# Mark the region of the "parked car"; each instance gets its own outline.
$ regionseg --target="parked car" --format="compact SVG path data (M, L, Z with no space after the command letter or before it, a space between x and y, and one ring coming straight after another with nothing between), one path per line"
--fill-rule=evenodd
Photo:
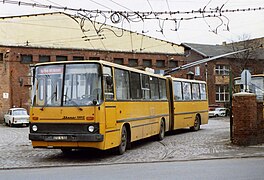
M8 110L7 114L4 115L4 122L5 124L10 126L10 127L14 125L24 125L28 126L29 124L29 116L26 109L22 108L12 108Z
M221 117L229 115L228 114L228 109L226 108L216 108L213 110L214 109L209 110L209 117L216 117L221 116Z

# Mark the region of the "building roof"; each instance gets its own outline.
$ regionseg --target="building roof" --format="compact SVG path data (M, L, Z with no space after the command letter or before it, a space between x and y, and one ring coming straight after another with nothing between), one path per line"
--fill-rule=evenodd
M236 46L240 44L238 43L233 44L235 45L230 44L220 45L208 45L202 44L186 43L182 43L183 46L188 48L196 52L206 58L209 57L213 57L219 55L220 55L234 51L233 46ZM264 52L263 48L258 48L254 50L257 55L256 57L259 59L264 59ZM264 38L259 38L261 39L255 39L255 41L259 42L258 43L263 41L264 43ZM229 56L226 57L228 58L235 58L235 56L231 55ZM239 49L242 49L246 47L240 46ZM253 40L249 40L251 41L254 41L254 38ZM262 41L259 40L262 39Z
M170 42L161 40L144 35L104 24L96 23L76 17L63 13L48 13L44 14L28 15L26 16L0 17L0 46L16 46L44 48L80 49L87 50L98 50L105 51L124 52L147 53L172 54L177 54L184 55L184 47ZM101 30L99 34L95 32Z
M219 55L226 53L231 52L233 51L232 47L220 45L209 45L201 44L187 43L183 43L182 45L188 48L189 48L194 51L205 57L211 57Z

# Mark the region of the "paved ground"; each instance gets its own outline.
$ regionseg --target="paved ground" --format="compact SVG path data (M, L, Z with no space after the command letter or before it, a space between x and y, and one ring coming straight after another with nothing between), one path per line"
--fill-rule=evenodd
M229 158L252 157L264 157L264 145L241 147L235 146L230 143L229 119L225 118L211 118L208 125L203 125L201 130L197 132L192 132L188 130L178 130L168 134L163 141L159 142L152 139L148 139L141 141L132 144L132 149L127 151L123 156L113 155L112 151L103 151L93 150L79 151L75 152L70 155L63 155L60 150L33 149L28 138L29 127L7 127L0 124L0 169L37 167L58 166L87 165L118 163L150 162L157 161L176 161L219 158Z

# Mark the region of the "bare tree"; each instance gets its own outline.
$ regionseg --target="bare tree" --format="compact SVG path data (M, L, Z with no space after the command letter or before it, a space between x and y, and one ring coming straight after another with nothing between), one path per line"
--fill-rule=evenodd
M239 42L233 42L229 45L231 46L233 51L236 51L244 49L252 49L250 50L235 54L233 56L235 59L240 61L239 66L240 64L240 70L246 69L249 68L250 62L258 59L258 52L259 48L261 45L261 41L258 39L256 39L250 40L250 35L246 34L243 34L243 35L239 37Z

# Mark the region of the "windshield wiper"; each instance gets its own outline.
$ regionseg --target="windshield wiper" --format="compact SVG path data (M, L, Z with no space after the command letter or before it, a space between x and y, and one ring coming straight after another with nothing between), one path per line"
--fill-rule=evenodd
M66 102L68 101L68 102L72 102L75 105L76 108L81 111L84 110L74 100L71 99L67 96L67 93L63 95L65 99L64 104L66 104ZM68 99L68 100L67 100Z
M45 105L39 109L43 111L45 107L47 107L48 104L46 103L51 100L52 101L56 96L57 98L57 92L55 92L57 91L53 92L51 96L49 97L50 98L45 101Z

